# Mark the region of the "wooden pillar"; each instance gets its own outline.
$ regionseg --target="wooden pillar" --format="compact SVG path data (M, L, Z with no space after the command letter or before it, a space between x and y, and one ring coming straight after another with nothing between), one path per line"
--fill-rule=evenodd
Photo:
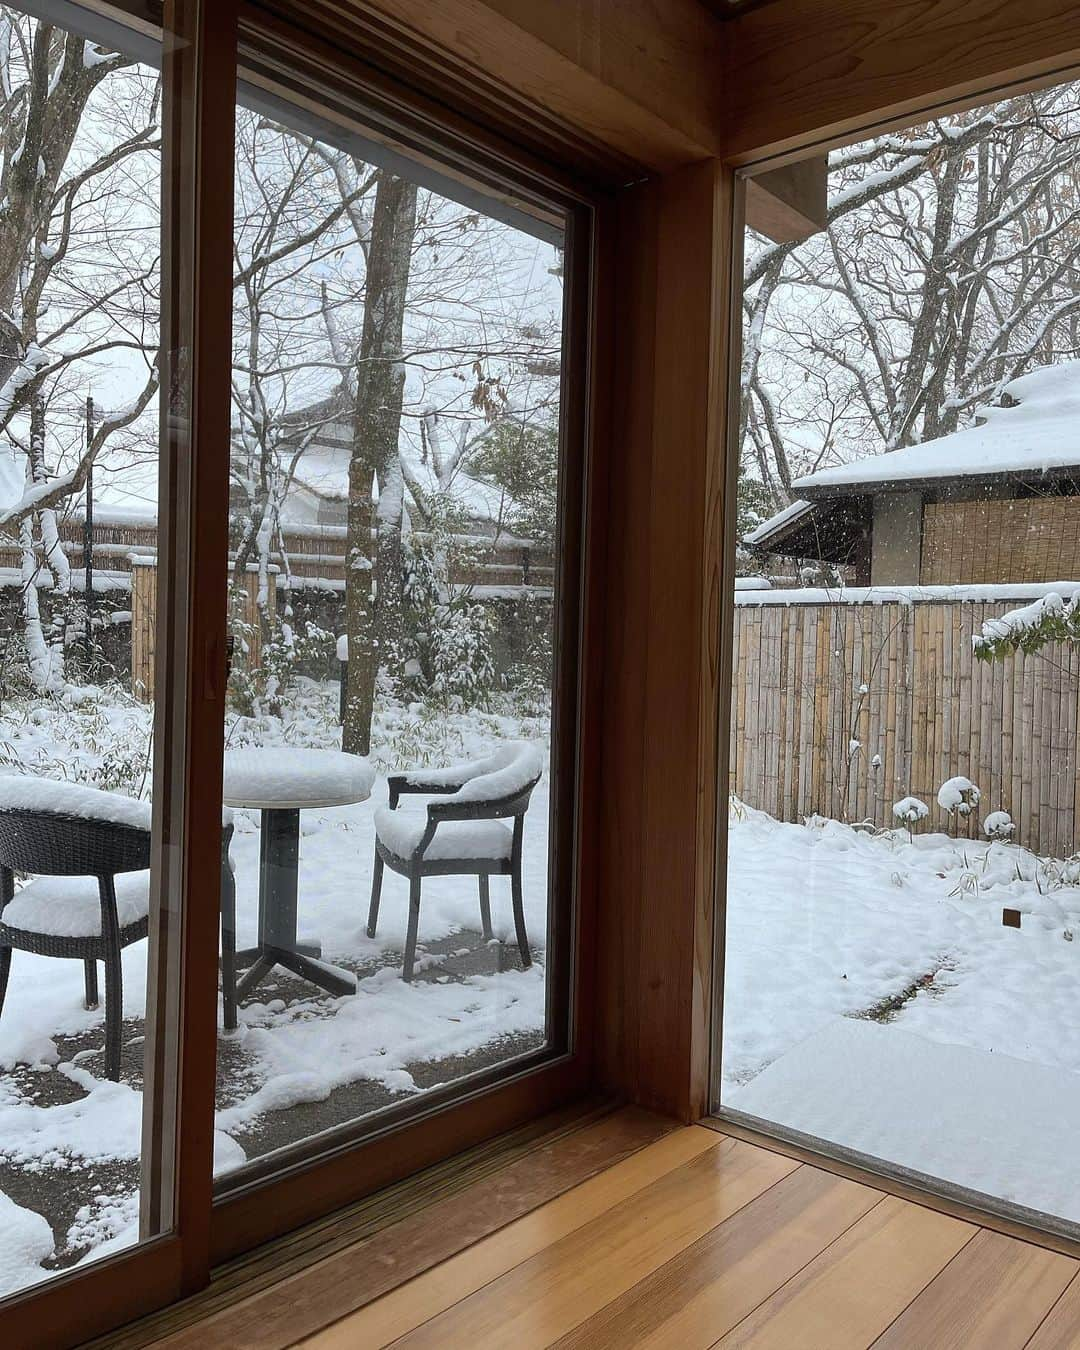
M626 190L618 203L613 268L615 356L612 416L602 769L604 789L599 880L598 1006L603 1010L598 1056L600 1077L634 1101L690 1120L707 1107L714 880L717 865L718 729L722 689L731 687L720 658L721 575L733 575L733 560L723 559L724 443L728 386L728 322L732 269L733 175L716 161L705 161Z

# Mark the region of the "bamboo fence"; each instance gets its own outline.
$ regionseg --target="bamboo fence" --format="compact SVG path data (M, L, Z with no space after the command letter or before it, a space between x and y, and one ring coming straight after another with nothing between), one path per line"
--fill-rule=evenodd
M991 810L1008 810L1016 825L1016 841L1047 855L1069 856L1080 848L1080 760L1076 747L1080 714L1080 649L1056 644L1037 654L988 663L975 659L971 642L985 620L1015 609L1016 601L920 601L904 603L736 604L729 788L743 801L784 821L798 821L815 812L842 820L892 824L892 803L911 794L930 806L928 826L977 836L982 817ZM938 786L957 774L976 782L983 796L976 815L956 826L936 804Z

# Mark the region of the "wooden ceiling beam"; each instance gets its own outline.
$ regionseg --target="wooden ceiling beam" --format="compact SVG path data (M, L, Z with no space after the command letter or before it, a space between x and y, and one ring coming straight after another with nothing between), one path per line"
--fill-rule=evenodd
M1080 25L1073 0L892 0L780 0L734 17L721 25L725 54L721 81L724 103L722 156L739 165L862 134L868 125L898 126L944 107L987 101L993 88L1039 87L1070 67L1080 66Z
M434 51L460 75L472 71L486 84L492 80L645 169L660 172L716 154L721 137L721 98L719 82L723 25L696 0L625 0L617 6L606 0L380 0L319 0L311 7L318 12L335 11L341 33L371 14Z
M828 161L823 153L747 179L745 208L746 222L749 227L777 243L792 243L804 240L826 228Z

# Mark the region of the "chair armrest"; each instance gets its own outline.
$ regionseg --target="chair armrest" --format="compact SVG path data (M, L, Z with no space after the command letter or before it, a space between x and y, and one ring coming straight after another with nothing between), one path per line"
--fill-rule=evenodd
M396 809L400 795L451 795L459 789L460 784L433 783L425 781L422 777L423 770L412 773L394 774L387 776L390 809Z

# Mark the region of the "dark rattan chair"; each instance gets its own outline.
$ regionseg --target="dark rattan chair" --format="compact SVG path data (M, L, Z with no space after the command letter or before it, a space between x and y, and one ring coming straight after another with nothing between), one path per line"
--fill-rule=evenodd
M84 961L86 1008L98 1007L97 961L105 965L105 1076L119 1080L122 1016L122 949L148 935L150 830L135 824L104 818L110 794L71 785L48 783L48 797L62 807L66 788L72 788L70 810L12 805L18 790L8 783L0 799L0 1011L2 1015L14 950ZM235 971L235 888L228 849L234 827L224 821L222 851L222 922L224 1018L226 1027L236 1026ZM83 813L89 798L104 799L102 815ZM97 907L80 881L83 877L97 879ZM14 872L36 877L15 895ZM119 813L131 817L136 803L119 796ZM117 894L117 876L142 873L147 875L125 877ZM42 795L31 787L31 797Z
M482 929L485 940L492 938L489 881L491 875L509 875L517 943L524 969L532 964L524 917L522 885L522 855L524 820L532 793L540 778L544 762L536 748L526 743L511 743L485 760L441 770L422 770L388 776L389 805L375 811L376 835L373 880L367 931L369 938L376 935L384 866L410 879L410 907L401 978L408 982L413 976L423 876L477 875ZM407 794L442 796L448 800L428 803L425 811L396 811L401 797ZM513 820L512 828L500 823L508 818Z

